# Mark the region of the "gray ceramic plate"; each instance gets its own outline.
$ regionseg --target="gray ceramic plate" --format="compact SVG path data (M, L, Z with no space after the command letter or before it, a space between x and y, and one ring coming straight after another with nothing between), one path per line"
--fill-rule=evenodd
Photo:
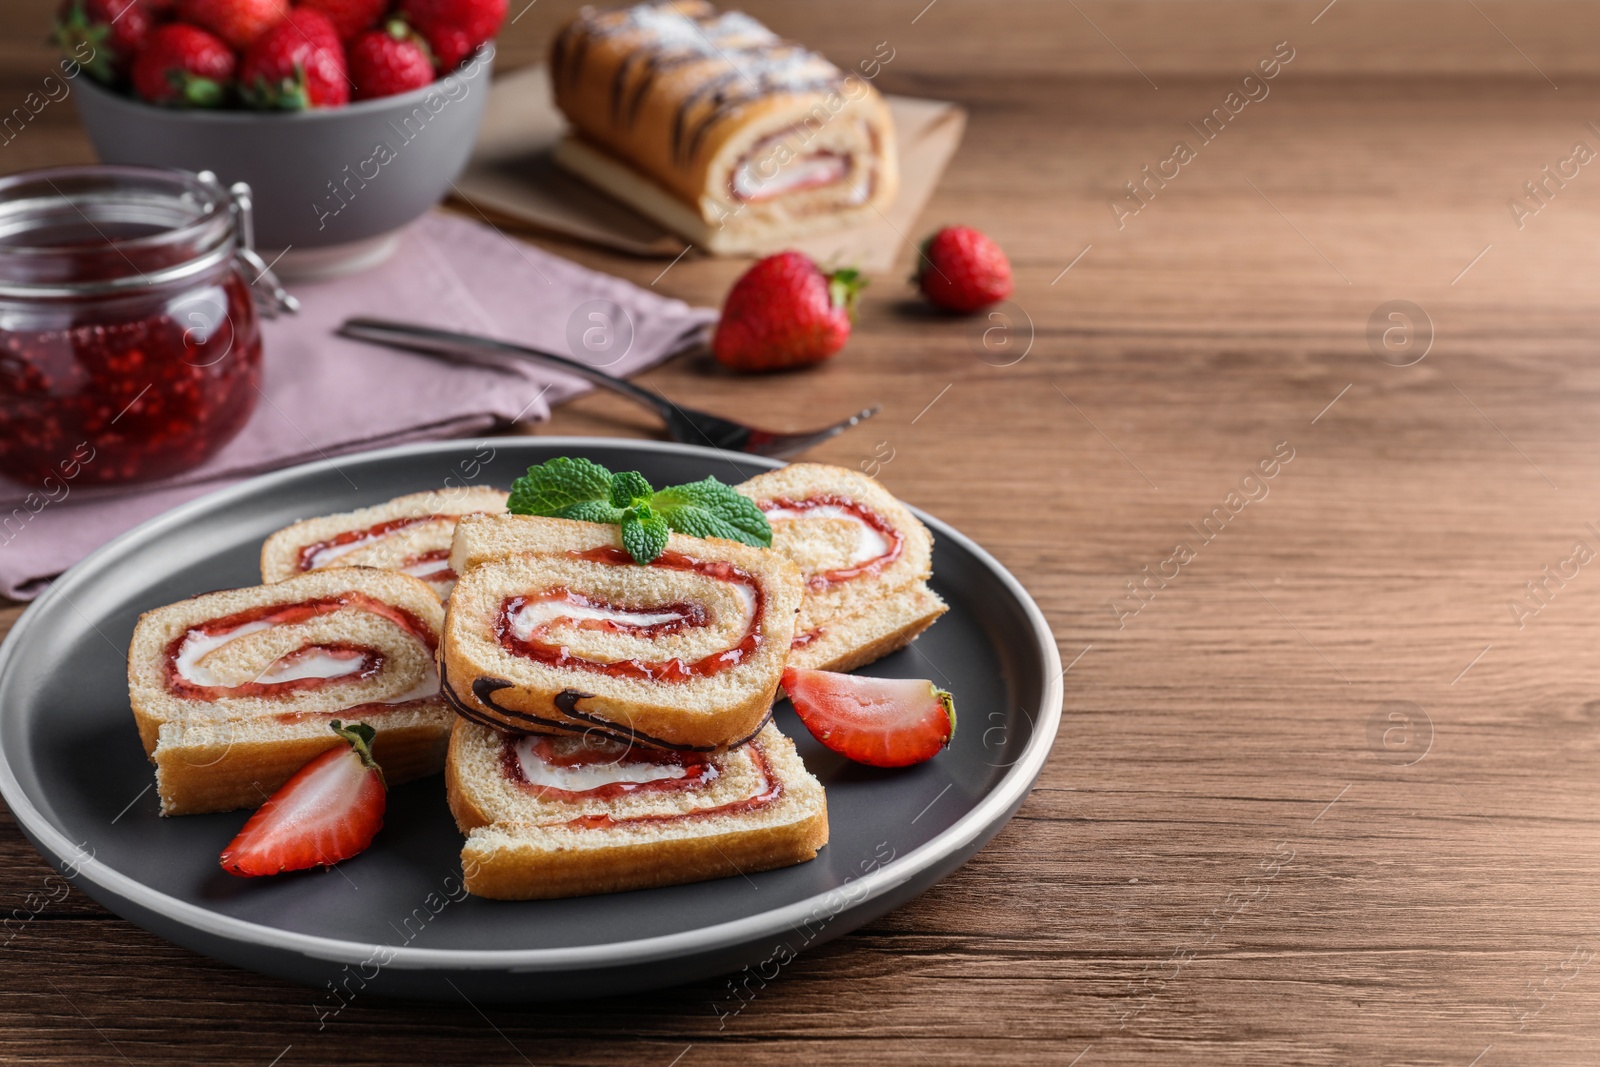
M870 667L878 675L932 678L956 695L960 721L952 747L927 764L891 772L854 765L821 748L782 703L775 718L827 789L832 840L815 861L786 869L686 886L559 901L499 902L466 897L460 886L459 845L438 777L396 788L381 836L367 852L333 869L247 882L220 871L216 855L247 817L245 812L162 819L127 700L124 653L139 612L201 592L258 583L258 547L270 532L299 518L380 502L393 496L463 481L505 485L529 465L557 455L582 455L615 469L639 469L656 486L715 476L734 483L776 463L688 446L575 438L523 438L404 447L277 472L185 505L108 544L68 573L26 611L0 652L0 791L23 830L47 858L108 909L178 944L234 964L322 987L329 1013L352 994L503 1001L592 995L674 984L748 966L767 980L796 953L852 930L926 890L969 858L1000 829L1024 799L1048 756L1062 711L1061 665L1048 625L1022 586L979 546L925 514L936 538L933 584L952 610L912 646Z

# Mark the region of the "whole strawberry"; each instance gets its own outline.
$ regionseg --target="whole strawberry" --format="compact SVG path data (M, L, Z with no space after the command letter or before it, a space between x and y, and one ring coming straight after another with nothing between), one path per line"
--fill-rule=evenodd
M72 59L99 81L111 83L128 74L135 56L145 47L153 25L153 12L144 0L66 0L59 9L55 29L55 41L68 58Z
M236 66L235 55L222 40L206 31L184 23L172 23L156 28L145 48L135 59L132 71L132 82L137 95L151 103L193 107L215 107L223 103Z
M241 92L252 106L265 109L298 110L344 106L350 99L350 85L343 48L332 23L320 12L298 7L269 29L245 52L238 74Z
M940 229L923 244L918 273L913 280L930 301L941 308L960 313L971 313L1007 298L1014 291L1010 264L1000 247L981 232L968 227L955 226Z
M736 281L727 298L711 345L717 362L736 370L772 370L821 362L836 354L849 338L856 297L867 282L857 271L848 269L825 274L804 254L792 250L762 259Z
M332 22L342 41L350 42L362 33L377 26L390 5L388 0L300 0L298 7L320 11Z
M290 6L288 0L179 0L177 7L178 17L213 33L233 48L241 51L249 47L286 14Z
M362 33L350 45L348 51L349 74L355 86L354 95L356 99L369 99L393 95L423 87L434 80L433 61L425 43L403 20L394 19L383 28Z
M399 11L427 40L440 73L452 71L466 58L497 33L507 13L508 0L400 0Z

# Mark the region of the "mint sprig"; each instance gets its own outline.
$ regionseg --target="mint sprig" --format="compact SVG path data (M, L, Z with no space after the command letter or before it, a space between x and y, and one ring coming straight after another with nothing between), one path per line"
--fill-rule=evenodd
M748 498L714 478L709 477L701 481L667 488L654 493L652 505L665 515L672 529L695 537L728 539L761 547L770 547L772 538L771 526L763 512Z
M585 459L559 457L529 469L528 473L514 482L508 501L508 508L512 513L567 518L580 518L572 511L599 503L609 507L613 476L608 469ZM617 518L589 518L585 514L584 521L617 522Z
M671 530L701 538L721 538L759 547L771 547L772 532L767 518L751 500L714 478L654 491L642 475L632 470L615 474L590 460L560 457L530 468L527 474L514 481L507 505L511 513L620 525L623 546L638 564L647 564L664 552Z
M655 513L649 503L627 508L621 523L621 534L623 546L638 563L644 564L656 559L665 549L670 536L669 525L662 516Z

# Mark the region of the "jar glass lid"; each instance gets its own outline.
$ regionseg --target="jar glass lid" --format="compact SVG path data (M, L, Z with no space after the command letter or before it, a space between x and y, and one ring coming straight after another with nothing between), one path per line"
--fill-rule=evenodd
M203 274L232 256L237 242L236 210L229 192L212 176L173 170L119 166L81 166L32 171L0 179L0 296L45 297L93 295L168 284Z

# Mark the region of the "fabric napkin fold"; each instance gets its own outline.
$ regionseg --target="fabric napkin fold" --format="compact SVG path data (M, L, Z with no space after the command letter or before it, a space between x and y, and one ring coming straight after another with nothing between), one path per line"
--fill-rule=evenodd
M35 488L0 479L0 595L31 600L56 575L109 539L177 504L248 476L308 461L413 441L487 433L548 417L551 406L591 388L580 379L512 361L496 368L465 366L340 338L332 332L348 317L366 315L491 336L570 356L622 377L647 368L699 341L717 315L563 260L471 220L436 211L404 232L399 250L384 264L361 274L289 287L301 301L301 313L263 322L264 372L256 412L240 435L203 466L172 478L134 486L70 487L66 497L41 506Z

